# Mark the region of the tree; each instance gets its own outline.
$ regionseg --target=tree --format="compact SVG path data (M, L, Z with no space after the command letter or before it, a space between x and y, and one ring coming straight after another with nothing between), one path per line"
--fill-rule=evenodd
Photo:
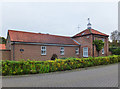
M120 31L116 30L112 32L111 31L111 36L110 37L112 41L110 45L116 47L120 46Z
M120 41L120 31L116 30L112 32L111 31L111 36L110 37L113 43L115 41L116 42Z
M0 37L0 44L6 44L6 39L4 37Z
M97 40L97 39L93 41L93 43L96 47L96 51L98 52L98 57L99 55L100 50L104 47L104 42L101 40Z

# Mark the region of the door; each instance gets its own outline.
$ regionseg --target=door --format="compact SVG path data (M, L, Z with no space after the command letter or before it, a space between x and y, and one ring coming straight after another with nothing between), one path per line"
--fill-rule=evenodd
M83 57L88 57L88 47L83 47Z

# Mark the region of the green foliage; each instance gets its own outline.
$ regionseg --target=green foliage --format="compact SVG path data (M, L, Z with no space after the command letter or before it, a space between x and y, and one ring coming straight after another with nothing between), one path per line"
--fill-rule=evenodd
M59 57L55 54L53 54L51 58L51 60L54 60L58 58Z
M4 37L0 37L0 44L6 44L6 39Z
M2 64L2 75L16 75L29 74L44 73L59 71L71 70L72 69L83 68L88 67L101 65L105 65L109 64L116 63L120 62L120 55L111 55L113 56L101 57L97 57L81 58L71 58L61 59L57 59L53 61L54 60L42 61L33 61L29 60L25 61L24 60L18 61L11 61L7 60L5 61L1 61L0 64Z
M93 41L93 43L96 47L97 53L98 51L98 55L99 57L99 52L104 46L104 42L101 40L97 40L97 39Z
M114 55L120 55L120 47L113 47L109 48L109 51Z

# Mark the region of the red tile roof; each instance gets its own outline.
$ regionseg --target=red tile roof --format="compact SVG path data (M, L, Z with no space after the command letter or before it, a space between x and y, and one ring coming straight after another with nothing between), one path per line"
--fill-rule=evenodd
M16 31L12 30L8 30L8 31L11 41L24 42L28 42L43 43L57 44L61 44L76 45L80 45L78 44L74 41L70 38L72 37L60 36L47 34L35 33L30 32Z
M0 49L6 49L6 48L5 44L0 44Z
M90 34L93 34L105 36L110 36L106 34L105 34L93 29L87 29L79 33L72 37L77 37ZM84 34L83 35L83 33L84 33Z

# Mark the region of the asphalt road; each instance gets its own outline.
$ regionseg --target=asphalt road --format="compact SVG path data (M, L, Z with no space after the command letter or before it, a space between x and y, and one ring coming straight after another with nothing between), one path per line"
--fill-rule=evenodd
M7 77L3 77L2 82L2 86L5 87L118 87L118 64L110 64L112 65L108 65L102 66L89 68L85 70L86 69L79 69L70 71L60 72L56 72L44 74L25 75L21 76Z

